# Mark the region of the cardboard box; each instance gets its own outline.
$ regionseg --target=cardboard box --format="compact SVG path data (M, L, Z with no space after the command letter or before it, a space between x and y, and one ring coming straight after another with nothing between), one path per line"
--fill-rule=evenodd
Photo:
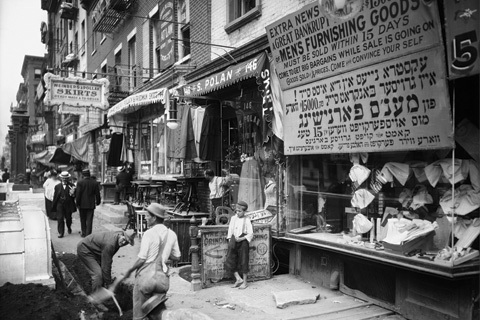
M381 241L385 249L401 253L407 253L415 249L419 249L423 251L427 251L432 247L433 241L434 231L427 234L407 242L403 242L399 245L391 244L387 242Z

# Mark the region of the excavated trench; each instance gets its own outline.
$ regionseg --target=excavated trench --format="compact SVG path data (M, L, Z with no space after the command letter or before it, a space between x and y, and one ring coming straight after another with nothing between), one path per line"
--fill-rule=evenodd
M108 310L99 308L89 302L87 297L91 292L91 282L90 277L83 264L74 254L57 254L58 262L61 272L56 268L57 263L53 263L53 274L55 281L55 289L44 285L31 283L25 284L15 284L7 283L0 287L0 319L7 320L28 320L32 319L61 320L81 319L88 320L100 319L108 320L121 319L132 319L132 287L122 284L118 285L114 295L122 311L122 316L113 300L109 299L103 303Z

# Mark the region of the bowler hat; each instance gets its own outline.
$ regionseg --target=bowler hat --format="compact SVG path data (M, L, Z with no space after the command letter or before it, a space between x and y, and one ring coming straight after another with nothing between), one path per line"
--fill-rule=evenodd
M90 170L88 169L83 169L82 172L83 175L86 176L90 176Z
M164 219L165 219L171 216L169 215L168 215L165 207L157 203L152 203L145 209L151 214Z
M60 175L60 178L69 178L71 177L70 173L66 171L62 171Z
M123 234L128 242L132 246L134 245L134 241L136 234L134 230L130 229L123 231Z

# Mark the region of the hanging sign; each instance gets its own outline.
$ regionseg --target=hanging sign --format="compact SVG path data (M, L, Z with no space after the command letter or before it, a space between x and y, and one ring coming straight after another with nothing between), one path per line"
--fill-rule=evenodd
M447 53L450 79L454 79L474 75L480 72L479 56L480 50L480 30L479 26L480 16L480 5L478 0L468 0L456 1L450 0L444 2L444 9L447 28L445 28L448 48Z
M58 111L61 113L84 114L87 107L100 108L98 109L104 110L108 109L109 105L107 98L108 92L109 81L104 78L97 80L89 80L78 77L70 77L66 78L48 73L46 73L44 77L46 85L46 92L44 102L47 106L60 105L63 107Z
M174 24L168 21L174 21L174 4L173 0L166 0L159 4L159 26L158 41L160 52L160 63L161 69L164 69L171 65L175 62L174 48L174 44L172 38L174 35Z
M333 7L337 1L320 0L321 5L316 1L289 15L267 26L266 31L282 89L284 90L315 81L337 74L401 56L440 44L441 28L436 1L406 0L348 0L340 11Z
M445 78L444 56L442 49L440 47L419 53L409 55L393 60L285 91L284 98L285 106L285 133L285 154L322 154L368 152L449 148L454 147L452 124L449 103L448 89Z

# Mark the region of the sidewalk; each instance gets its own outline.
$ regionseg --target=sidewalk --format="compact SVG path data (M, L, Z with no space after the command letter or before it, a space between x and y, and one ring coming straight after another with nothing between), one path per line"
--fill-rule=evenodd
M300 278L292 275L282 275L274 276L270 279L249 283L249 288L242 290L231 288L231 282L222 282L213 287L199 290L195 292L191 290L191 284L179 276L180 268L174 268L166 305L169 310L187 308L202 312L214 319L243 319L275 320L284 319L319 319L325 320L342 319L363 319L398 320L403 318L388 310L343 294L338 291L334 291L306 282ZM92 232L111 230L119 230L126 224L126 218L122 215L127 206L116 206L103 204L96 209ZM72 234L66 234L64 238L58 239L56 229L56 221L49 220L50 229L52 242L56 252L76 254L76 246L80 238L80 223L77 211L73 216ZM139 249L141 240L137 238L134 246L127 246L120 249L114 259L112 271L112 276L117 277L128 269L136 260L136 255ZM320 298L314 303L299 305L291 305L283 309L277 308L274 295L285 295L287 299L295 302L303 292ZM25 193L14 193L18 197L20 206L37 206L44 211L44 200L43 193ZM133 286L133 274L125 283Z

